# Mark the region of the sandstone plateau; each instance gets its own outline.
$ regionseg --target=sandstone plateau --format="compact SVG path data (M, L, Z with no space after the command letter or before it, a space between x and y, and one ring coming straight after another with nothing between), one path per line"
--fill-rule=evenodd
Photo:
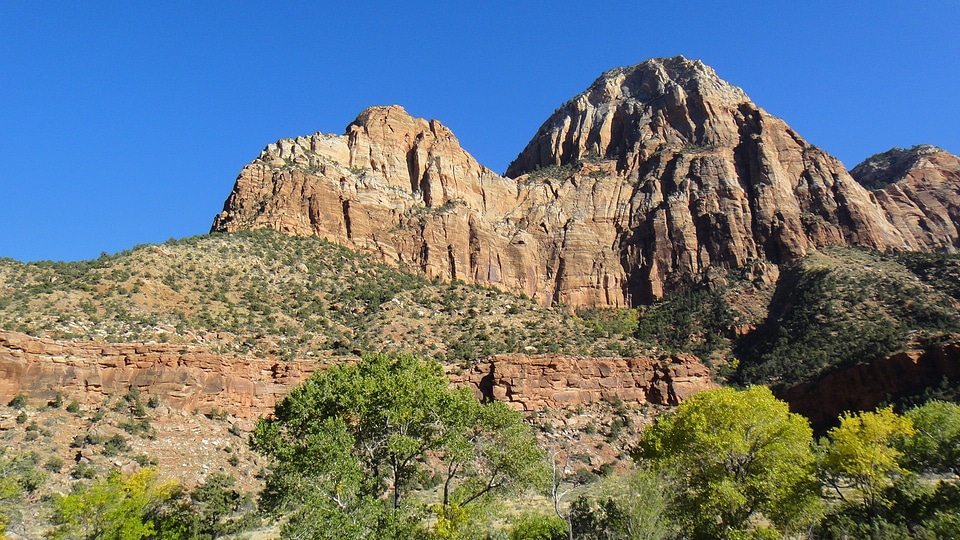
M825 245L858 245L876 249L956 251L960 246L960 216L957 211L960 162L945 152L925 155L892 183L873 193L856 181L837 159L806 142L782 120L770 115L701 62L677 57L649 60L635 66L608 71L550 116L502 177L478 163L459 144L452 132L437 121L413 118L398 106L370 108L360 114L341 136L318 134L272 143L241 172L223 210L214 220L213 231L271 228L294 235L315 235L441 279L483 283L533 297L546 304L608 307L637 306L704 278L711 271L742 270L748 278L767 283L777 280L778 266Z
M60 394L63 399L98 405L109 395L122 396L134 385L146 396L157 396L164 405L187 411L221 411L239 418L252 419L272 413L274 405L293 387L325 365L312 361L286 361L214 354L201 349L160 343L114 344L91 342L58 342L0 330L0 403L6 403L21 393L40 407ZM675 405L697 391L714 387L708 370L694 356L682 355L657 358L593 358L556 355L497 355L462 373L450 375L452 385L474 387L479 398L488 395L518 410L535 411L545 407L566 408L617 398L631 404ZM495 376L491 377L490 365L495 367Z

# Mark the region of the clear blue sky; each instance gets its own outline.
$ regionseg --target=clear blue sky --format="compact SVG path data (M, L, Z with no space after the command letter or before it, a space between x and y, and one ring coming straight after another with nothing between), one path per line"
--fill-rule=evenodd
M782 117L806 139L839 157L849 168L869 155L897 146L931 143L960 154L960 1L947 1L735 2L487 1L466 9L461 2L320 2L74 1L49 2L2 0L0 4L0 146L5 157L0 168L0 258L75 260L208 231L242 166L273 140L321 131L339 133L366 106L400 104L416 116L440 119L480 162L501 173L557 106L586 88L602 71L659 56L700 58L772 114Z

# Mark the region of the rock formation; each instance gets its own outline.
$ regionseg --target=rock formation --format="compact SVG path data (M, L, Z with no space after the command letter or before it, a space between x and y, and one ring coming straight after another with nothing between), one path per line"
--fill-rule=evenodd
M131 386L137 386L145 396L156 395L167 405L181 410L206 412L213 410L223 411L240 418L254 418L270 412L275 404L294 386L309 377L316 368L315 362L278 362L274 360L218 355L206 351L165 344L114 344L91 342L58 342L0 330L0 402L7 403L17 394L23 394L40 407L60 393L63 399L89 404L100 403L107 395L124 395Z
M806 416L814 427L821 430L834 424L841 413L849 411L871 410L894 398L922 394L925 389L936 387L946 380L954 384L960 381L960 341L955 341L926 350L909 350L866 364L860 364L830 372L814 380L784 389L778 393L780 398L788 402L792 411Z
M958 233L945 225L929 234L915 213L934 209L933 203L880 205L883 199L941 200L918 183L910 193L873 196L852 178L839 161L807 143L784 123L752 103L743 91L719 79L713 70L700 62L677 57L609 71L553 114L502 177L477 163L440 122L412 118L399 107L375 107L362 112L342 136L316 134L270 144L253 163L245 166L212 230L223 231L268 227L292 234L317 235L349 247L375 253L387 262L411 266L433 277L483 283L532 296L545 303L578 306L633 306L703 278L708 269L746 269L755 280L775 281L779 263L795 259L822 245L859 245L879 249L942 249L957 243Z
M454 384L468 385L475 389L478 398L504 401L510 406L519 410L534 411L544 408L569 409L585 404L618 399L635 404L676 405L697 392L718 386L710 379L709 370L696 358L688 354L656 359L643 357L635 358L577 358L560 355L536 355L507 354L495 356L475 365L465 373L450 377Z
M187 411L222 411L239 418L253 419L271 413L275 404L292 388L323 367L312 361L284 361L214 354L201 349L169 344L123 344L58 342L0 330L0 402L6 403L21 393L40 407L60 394L63 399L89 404L101 403L108 395L125 395L133 385L145 396L157 396L164 405ZM698 391L714 387L707 368L690 355L660 358L577 358L560 355L531 356L514 354L494 357L461 374L451 374L451 384L476 388L480 399L486 394L520 410L534 411L543 407L568 408L587 403L618 398L636 404L674 405ZM488 378L494 365L495 375Z
M930 145L920 145L909 149L895 148L867 159L851 171L852 176L865 186L873 190L877 201L884 211L888 220L901 231L909 249L920 250L956 252L960 249L960 157Z

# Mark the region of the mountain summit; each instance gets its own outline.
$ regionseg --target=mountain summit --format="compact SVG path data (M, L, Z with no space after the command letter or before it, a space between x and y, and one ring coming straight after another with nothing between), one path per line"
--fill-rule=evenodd
M890 189L873 194L854 179L837 159L806 142L782 120L768 114L702 62L674 56L606 72L585 91L560 107L542 126L502 177L477 163L440 121L413 118L399 106L370 108L360 114L341 136L319 134L276 142L242 170L222 213L214 220L213 231L271 228L296 235L314 235L375 254L389 263L414 266L430 277L491 284L547 302L576 306L629 306L652 300L704 278L711 270L741 270L746 278L768 282L778 279L778 264L795 260L824 245L857 245L877 249L954 251L960 247L957 231L960 214L939 211L957 203L917 204L926 187L912 184L915 197L898 197ZM938 192L954 198L958 178L945 173ZM945 221L934 235L922 228L931 220Z
M584 92L564 104L543 124L527 147L508 168L506 176L515 177L542 167L599 158L620 160L623 168L636 167L645 149L648 154L663 146L714 147L735 144L739 127L736 118L739 106L750 101L742 90L720 79L713 69L699 61L677 57L666 59L653 59L629 68L617 68L604 73Z

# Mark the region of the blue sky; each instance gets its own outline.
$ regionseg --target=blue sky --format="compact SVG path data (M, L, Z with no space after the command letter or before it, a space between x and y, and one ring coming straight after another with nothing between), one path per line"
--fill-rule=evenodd
M783 118L810 142L834 154L850 167L869 155L897 146L931 143L960 154L960 1L848 1L821 8L813 2L565 2L486 1L468 9L457 2L350 2L349 7L326 2L45 2L5 0L0 1L0 145L6 157L0 169L3 211L0 215L0 256L24 260L79 260L163 240L205 233L228 195L239 170L271 141L320 131L339 133L366 106L400 104L416 116L440 119L480 162L501 173L555 108L587 87L602 71L659 56L682 55L703 60L767 111Z

